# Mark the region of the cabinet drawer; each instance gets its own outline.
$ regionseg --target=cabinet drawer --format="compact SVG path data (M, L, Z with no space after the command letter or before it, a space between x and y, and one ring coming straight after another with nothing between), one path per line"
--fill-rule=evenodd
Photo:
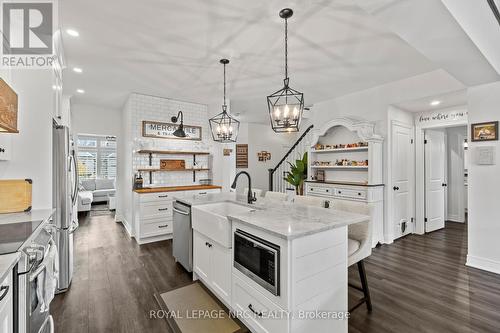
M172 221L166 221L162 222L155 222L142 224L140 227L140 237L147 237L160 235L165 234L172 233Z
M168 201L166 202L155 202L141 203L140 207L140 211L141 219L147 218L160 217L167 217L172 218L173 201Z
M334 194L334 189L332 188L321 186L308 186L308 194L315 195L317 195L330 196Z
M344 189L339 188L335 190L335 195L339 197L349 198L354 199L366 199L367 195L367 194L365 190L345 189Z
M184 192L186 196L195 195L205 195L213 193L220 193L220 189L208 189L204 190L194 190L186 191Z
M141 194L139 195L141 204L142 203L149 202L159 202L172 201L173 199L180 192L161 192L157 193L151 193Z
M283 333L287 332L287 319L286 312L263 295L233 274L232 281L233 279L232 298L232 306L238 316L243 316L242 321L253 328L253 331L261 333Z

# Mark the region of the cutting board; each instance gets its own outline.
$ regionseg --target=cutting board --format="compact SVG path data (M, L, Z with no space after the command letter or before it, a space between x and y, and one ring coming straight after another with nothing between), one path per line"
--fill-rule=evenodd
M24 179L22 180L0 180L0 213L10 213L27 211L31 211L32 199L32 179Z

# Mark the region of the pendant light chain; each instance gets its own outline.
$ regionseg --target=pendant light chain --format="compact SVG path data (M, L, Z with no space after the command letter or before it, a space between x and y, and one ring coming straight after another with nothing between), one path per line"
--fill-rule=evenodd
M226 106L226 65L224 62L223 66L224 70L223 71L224 78L223 83L224 81L223 94L224 95L223 102L224 106Z
M304 94L297 90L291 88L289 84L288 61L288 20L293 14L293 10L290 8L283 8L279 13L280 18L285 20L284 42L285 64L284 62L285 77L283 81L283 85L281 89L267 96L267 100L268 110L272 128L276 133L293 132L298 132L300 126L304 108Z
M285 79L289 78L288 77L288 64L287 60L288 54L288 22L286 18L285 21Z

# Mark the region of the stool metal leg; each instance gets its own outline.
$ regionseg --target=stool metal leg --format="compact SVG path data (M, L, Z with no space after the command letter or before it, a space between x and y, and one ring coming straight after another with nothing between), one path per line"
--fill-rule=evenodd
M372 307L370 294L368 286L367 278L366 277L366 273L363 260L362 260L357 263L360 279L362 286L363 291L367 309L370 313L372 311Z
M363 260L362 260L357 263L361 284L361 287L359 287L350 283L348 285L353 288L362 292L363 292L364 296L364 297L359 300L349 311L349 312L353 312L353 311L364 303L365 303L368 311L371 312L372 310L371 298L370 296L366 274L364 265Z

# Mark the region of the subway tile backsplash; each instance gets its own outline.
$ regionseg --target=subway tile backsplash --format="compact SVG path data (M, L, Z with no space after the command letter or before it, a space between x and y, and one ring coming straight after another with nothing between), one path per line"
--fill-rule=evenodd
M212 147L210 139L210 132L208 122L208 110L206 105L134 93L129 97L127 112L131 112L131 127L134 151L133 158L133 169L135 174L137 169L149 167L149 158L147 154L140 154L134 153L141 149L170 150L199 151L211 151ZM142 137L142 120L165 122L169 123L171 117L176 115L180 109L183 113L184 125L202 126L202 141L148 138ZM182 171L180 172L159 172L153 173L153 184L169 186L188 185L198 184L199 179L212 178L211 171L196 171L196 182L193 182L193 172ZM193 155L160 155L154 154L152 162L153 167L159 168L160 159L185 159L187 168L193 167ZM198 155L195 160L204 168L212 168L211 157L206 155ZM149 172L143 172L145 184L149 183Z

